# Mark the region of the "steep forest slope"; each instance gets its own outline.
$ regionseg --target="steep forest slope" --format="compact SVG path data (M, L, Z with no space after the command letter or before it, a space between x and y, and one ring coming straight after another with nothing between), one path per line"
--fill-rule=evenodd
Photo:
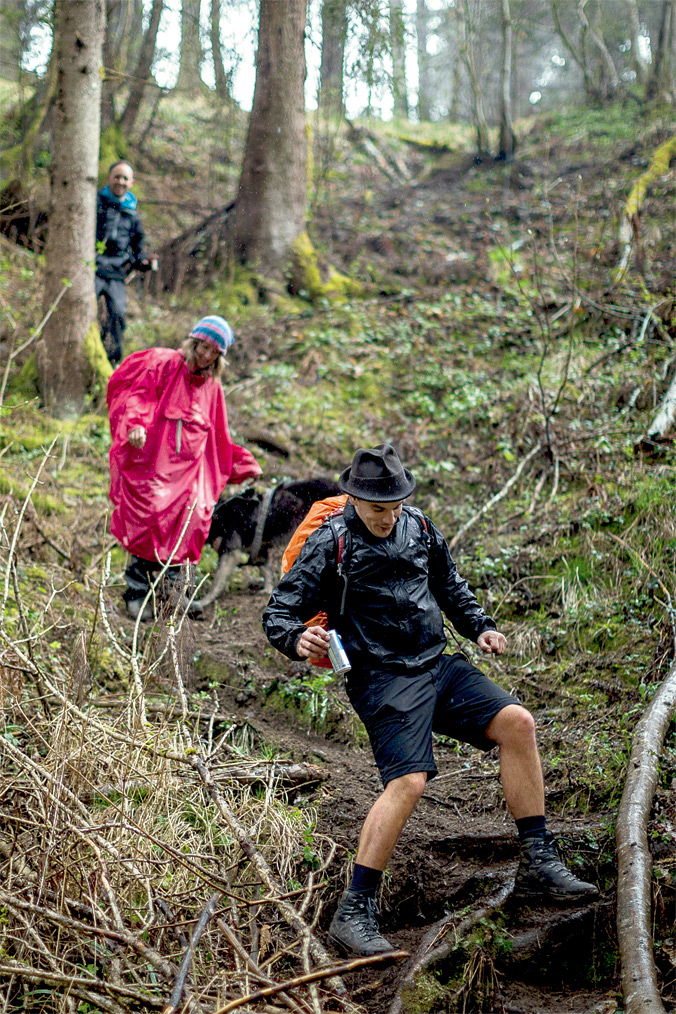
M311 232L323 274L333 267L365 284L364 298L317 302L282 295L274 308L261 303L253 281L226 266L179 293L132 292L128 349L180 342L190 324L207 311L225 313L238 334L224 384L233 435L256 451L267 482L319 474L335 477L357 446L394 440L419 481L415 499L451 540L460 569L509 638L508 656L484 665L537 715L552 823L571 865L603 888L598 903L574 912L517 908L504 898L517 861L511 821L502 803L495 756L438 741L439 772L407 827L382 893L383 924L393 942L415 955L436 940L437 961L403 984L409 965L361 970L317 987L288 986L283 1002L293 1010L603 1012L621 1011L614 920L615 865L613 827L635 725L674 658L675 460L671 438L644 439L676 367L674 287L676 180L669 170L651 187L642 209L638 248L627 276L617 281L619 215L630 187L674 125L629 105L531 120L513 163L476 162L449 128L428 132L378 128L377 160L341 130L315 130ZM233 1009L235 999L334 959L323 950L329 912L350 871L360 822L379 788L364 734L340 687L273 652L259 629L264 600L253 568L241 567L228 593L199 622L168 615L155 625L133 627L121 608L124 556L107 533L107 418L101 405L75 424L57 424L39 411L30 344L9 361L39 322L41 260L2 241L0 288L4 361L0 442L4 624L0 674L1 922L0 983L7 1010L78 1010L171 1010L177 982L199 1010ZM134 154L146 225L157 247L232 198L243 126L190 115L168 100L143 151ZM649 831L654 861L654 950L665 1002L674 1002L673 889L676 743L667 738ZM178 969L202 914L188 980ZM240 1009L278 1011L274 995ZM216 556L208 549L198 570L207 580Z

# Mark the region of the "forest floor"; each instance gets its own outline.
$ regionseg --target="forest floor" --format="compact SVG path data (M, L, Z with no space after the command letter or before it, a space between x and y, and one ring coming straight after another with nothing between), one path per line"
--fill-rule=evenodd
M599 901L581 908L520 906L501 894L516 873L517 844L499 785L497 756L439 739L434 745L439 769L403 833L381 891L382 928L392 943L414 955L433 940L457 942L403 997L402 1014L621 1012L615 917L614 819L635 724L674 656L663 591L676 577L676 461L669 441L654 458L634 451L674 370L674 174L668 172L650 191L643 216L642 269L621 285L612 282L621 199L673 125L659 115L642 123L628 109L533 121L513 164L476 163L466 151L406 132L378 131L387 173L346 139L318 136L312 230L323 271L329 264L366 284L364 300L273 310L257 304L250 285L216 278L180 296L132 296L128 349L178 342L197 315L226 310L238 333L225 386L233 435L254 447L268 481L340 472L357 446L394 438L419 481L416 500L450 538L470 523L454 554L481 601L509 637L509 655L481 663L491 677L518 696L537 718L551 825L574 871L600 886ZM0 480L9 518L17 516L16 575L25 615L8 603L16 647L3 653L0 703L6 746L67 775L67 786L99 786L88 813L102 836L122 815L149 844L140 863L168 908L193 921L220 870L235 868L239 894L252 890L251 869L232 857L230 835L215 831L218 815L197 785L188 794L182 776L113 755L112 740L70 725L65 710L42 723L29 689L30 659L18 692L10 681L25 641L48 676L118 731L140 671L157 741L176 750L186 731L165 718L177 704L176 673L162 655L173 642L162 623L134 631L121 607L123 556L105 537L108 436L101 409L67 431L37 413L28 368L10 381L2 417ZM179 631L180 665L196 741L221 744L236 758L305 762L321 772L293 790L272 781L236 799L255 839L290 891L305 889L321 940L349 874L361 823L381 785L365 736L340 686L328 684L306 664L290 663L268 646L259 624L265 601L252 568L244 567L203 621L185 621ZM676 743L668 738L649 831L655 866L655 950L665 1003L675 999L674 901ZM206 211L235 175L239 137L220 171L182 147L183 166L164 164L177 124L160 122L156 143L137 159L147 200L175 197L185 174L191 175L191 200ZM408 966L363 969L344 977L355 1009L379 1014L391 1009ZM0 283L0 291L25 328L39 302L39 267L26 257ZM0 790L18 830L35 826L35 788L24 787L9 753ZM265 907L259 925L234 922L261 960L286 932ZM226 962L214 928L195 981L205 1003L215 994L210 960ZM71 892L89 898L84 860L74 845L60 846ZM111 852L108 862L133 923L145 903ZM172 210L149 204L144 219L158 246L172 235ZM61 862L44 818L34 851L36 871ZM34 469L53 435L58 439L31 505L20 513ZM540 447L504 497L474 523L474 512L503 491L530 450ZM114 982L114 957L92 949L91 969ZM188 882L171 844L197 862ZM168 926L145 936L162 951ZM199 572L208 575L216 556L206 550ZM260 432L272 434L285 454L260 441ZM141 963L128 982L149 984ZM336 998L322 990L324 1010L335 1009ZM100 570L110 548L111 572ZM92 998L77 1010L97 1011ZM48 744L64 742L55 758Z

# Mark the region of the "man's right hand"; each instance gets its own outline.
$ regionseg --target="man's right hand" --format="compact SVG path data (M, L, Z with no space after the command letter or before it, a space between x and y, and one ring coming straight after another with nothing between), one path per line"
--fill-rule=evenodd
M137 426L129 431L127 439L132 446L138 449L142 448L146 441L146 431L144 427L140 426Z
M319 626L311 626L302 632L296 643L295 649L297 654L302 658L318 659L326 657L330 642L327 630Z

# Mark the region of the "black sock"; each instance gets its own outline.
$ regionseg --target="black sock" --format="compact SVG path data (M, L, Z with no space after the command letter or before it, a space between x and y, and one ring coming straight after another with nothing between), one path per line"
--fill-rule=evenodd
M516 823L518 834L521 839L525 838L544 837L546 830L546 820L544 815L535 815L516 819Z
M355 863L350 889L360 894L369 895L375 897L382 878L383 871Z

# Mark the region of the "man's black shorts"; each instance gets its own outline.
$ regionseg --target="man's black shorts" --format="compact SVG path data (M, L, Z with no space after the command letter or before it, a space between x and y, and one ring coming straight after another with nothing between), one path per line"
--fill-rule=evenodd
M349 676L346 689L352 705L367 729L376 762L385 785L393 779L412 772L427 771L429 779L437 774L432 747L432 731L487 750L496 745L485 736L485 730L497 713L505 707L519 702L498 686L467 660L464 655L458 653L451 656L443 655L433 669L421 674L406 675L372 674L365 681Z

